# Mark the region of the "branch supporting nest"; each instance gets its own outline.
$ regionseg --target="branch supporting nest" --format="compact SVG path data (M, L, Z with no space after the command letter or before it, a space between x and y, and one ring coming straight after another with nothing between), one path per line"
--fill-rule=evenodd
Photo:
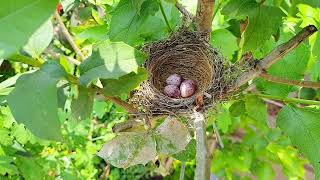
M247 72L241 75L237 80L234 87L234 88L230 90L233 91L237 89L248 82L249 81L255 78L260 76L264 71L280 60L286 55L296 48L299 45L309 37L313 34L318 31L316 27L314 25L310 25L304 28L295 36L287 42L279 46L275 49L272 51L256 65L256 69Z
M197 165L196 163L195 179L199 180L203 180L208 178L209 176L207 169L207 157L208 151L207 153L206 133L206 125L204 116L202 112L193 111L195 112L193 114L194 118L194 122L196 138L196 159Z
M288 85L304 87L311 88L316 88L316 89L320 88L320 83L308 81L293 80L287 79L282 78L270 75L265 72L264 72L260 74L260 78L261 77L267 80L272 82L284 84Z

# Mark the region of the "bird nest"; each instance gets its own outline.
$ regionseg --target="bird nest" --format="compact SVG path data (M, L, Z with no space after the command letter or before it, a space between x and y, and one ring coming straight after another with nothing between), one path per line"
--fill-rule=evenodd
M211 107L213 103L224 100L229 99L231 95L228 90L231 88L236 78L244 70L237 65L230 65L223 57L217 49L211 47L210 45L200 33L184 29L174 34L168 39L148 45L142 49L149 54L149 59L146 61L145 66L149 74L149 79L141 85L140 89L136 91L130 101L135 105L143 108L143 110L149 113L180 113L190 111L195 105L195 101L198 95L204 95L205 108ZM177 99L166 96L163 92L164 88L166 85L166 79L173 74L180 74L183 78L194 80L197 84L197 89L194 95L188 98L183 98Z

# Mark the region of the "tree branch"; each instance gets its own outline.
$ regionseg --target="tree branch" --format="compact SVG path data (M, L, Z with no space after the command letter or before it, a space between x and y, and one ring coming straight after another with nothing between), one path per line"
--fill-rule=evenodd
M190 19L190 20L194 19L194 15L192 14L186 9L185 8L183 5L178 2L177 1L175 5L177 8L181 13L181 15L182 13L184 17Z
M308 81L293 80L287 79L282 78L273 76L264 72L260 74L260 78L261 77L269 81L278 83L290 85L294 86L298 86L312 88L320 88L320 83Z
M287 42L279 46L271 52L257 64L256 69L245 73L240 76L236 82L235 87L230 91L233 91L237 89L248 82L249 81L259 76L264 71L280 60L294 49L310 36L316 32L317 28L313 25L310 25L306 27L290 40Z
M59 56L64 56L68 61L69 62L72 64L74 64L78 66L82 63L81 62L68 56L62 55L59 53L53 51L49 49L48 48L45 52L49 55L56 59L58 59L61 57Z
M194 110L194 111L193 115L195 119L194 122L196 138L196 153L196 166L195 179L200 180L204 180L208 178L207 165L206 167L207 161L207 154L206 135L206 127L204 115L203 116L202 112L198 112Z
M139 110L133 106L134 105L127 103L129 102L122 101L120 98L111 96L104 96L106 100L109 100L118 105L122 107L130 113L139 113Z
M303 99L293 98L280 97L271 95L259 94L254 94L262 98L277 100L290 103L295 103L309 105L320 105L320 101L316 101Z
M199 26L199 30L202 32L204 32L210 34L212 25L214 10L215 0L198 0L197 12L196 16L196 20Z
M56 10L55 15L55 17L58 23L61 27L62 28L62 32L66 38L69 43L72 47L77 55L79 56L82 61L86 59L82 52L73 39L71 35L66 27L63 22L58 12Z

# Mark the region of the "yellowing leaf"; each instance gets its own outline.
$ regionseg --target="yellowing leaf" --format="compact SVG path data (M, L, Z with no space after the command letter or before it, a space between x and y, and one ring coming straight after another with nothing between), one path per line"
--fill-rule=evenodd
M133 165L142 164L144 165L155 158L156 154L156 145L154 139L149 134L145 133L124 132L117 136L110 141L106 143L100 152L98 152L98 156L106 160L106 161L119 168L126 168Z
M174 154L184 150L191 139L190 135L186 126L176 119L175 119L170 116L156 129L155 135L154 133L157 144L157 150L159 154Z

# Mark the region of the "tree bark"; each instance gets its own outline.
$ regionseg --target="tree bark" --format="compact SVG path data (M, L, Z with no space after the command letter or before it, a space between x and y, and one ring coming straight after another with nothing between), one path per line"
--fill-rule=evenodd
M197 12L196 16L196 20L198 24L199 28L199 31L210 34L211 32L213 18L214 12L214 8L215 0L198 0Z

